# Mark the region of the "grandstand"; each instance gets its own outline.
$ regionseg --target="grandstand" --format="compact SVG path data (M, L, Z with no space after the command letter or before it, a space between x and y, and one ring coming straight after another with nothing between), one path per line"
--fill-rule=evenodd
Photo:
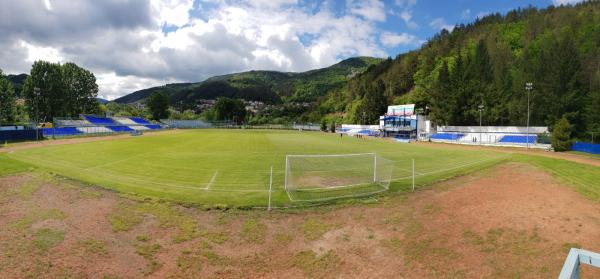
M358 135L367 136L379 136L380 134L380 130L378 125L360 125L346 124L342 124L342 126L337 132L339 133L346 134L350 136Z
M528 146L538 148L548 148L550 144L541 141L539 135L548 134L548 127L529 127L529 131L527 127L507 126L439 126L436 133L431 134L428 139L434 142L442 142L464 144L479 144L503 146L512 146L519 147Z
M143 118L137 117L109 117L90 115L82 115L76 119L68 118L70 119L58 118L54 118L54 126L51 128L43 128L42 131L43 136L47 138L68 137L90 135L101 135L121 133L131 133L136 131L159 130L165 128L161 125L155 124Z

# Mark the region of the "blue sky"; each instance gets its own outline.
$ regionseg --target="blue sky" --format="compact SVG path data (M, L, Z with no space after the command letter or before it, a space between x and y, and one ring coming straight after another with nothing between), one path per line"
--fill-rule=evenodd
M295 72L326 67L350 57L358 56L393 57L400 53L419 48L421 44L443 28L451 29L455 24L473 22L477 17L493 12L505 13L509 10L530 5L541 8L551 5L575 3L580 0L483 1L465 0L444 1L422 0L363 0L313 1L301 0L113 0L91 1L53 0L22 0L18 1L0 1L0 67L5 73L28 73L34 61L72 62L91 70L96 76L102 98L113 99L143 88L176 82L197 82L213 76L250 70L273 70Z

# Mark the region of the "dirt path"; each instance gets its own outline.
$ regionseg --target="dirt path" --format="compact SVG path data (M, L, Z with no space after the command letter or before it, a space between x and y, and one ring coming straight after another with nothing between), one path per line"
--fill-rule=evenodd
M584 164L595 166L600 166L600 158L595 158L587 156L570 153L560 152L550 152L542 150L536 149L527 149L515 147L505 147L483 146L464 145L458 144L441 143L431 142L416 142L415 144L426 146L431 146L435 147L448 148L476 150L490 150L502 152L506 153L519 154L548 157L551 158L555 158L572 161Z
M112 192L79 184L41 173L32 173L0 178L0 278L44 277L135 278L455 278L553 278L557 276L569 248L573 246L600 252L600 204L586 199L567 186L557 184L549 174L524 164L506 163L495 168L444 182L413 194L384 197L377 203L342 207L322 207L298 211L208 211L165 204L137 198L140 202L125 198ZM600 275L600 271L585 269L583 279Z

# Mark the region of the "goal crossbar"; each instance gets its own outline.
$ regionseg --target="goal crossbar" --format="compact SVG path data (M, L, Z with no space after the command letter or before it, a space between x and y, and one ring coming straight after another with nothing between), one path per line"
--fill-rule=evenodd
M375 153L353 153L351 154L300 154L286 155L285 178L285 188L291 201L320 201L330 199L369 195L385 191L389 188L393 166L391 161L380 157Z

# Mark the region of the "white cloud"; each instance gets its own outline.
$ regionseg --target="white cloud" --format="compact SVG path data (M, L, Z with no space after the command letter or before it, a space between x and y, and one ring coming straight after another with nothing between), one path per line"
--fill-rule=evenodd
M395 0L395 4L399 6L403 6L408 7L416 5L417 1L418 0Z
M418 28L418 24L416 22L412 21L412 11L410 10L404 10L404 11L400 13L400 18L404 21L408 28L409 28L413 29Z
M485 11L477 13L476 17L474 17L480 19L490 14L490 12Z
M110 99L144 88L170 82L200 81L212 76L255 69L289 71L302 71L328 66L350 56L388 56L381 43L402 45L412 38L407 34L379 36L377 22L385 19L385 7L382 1L349 1L345 11L334 11L332 5L324 2L309 7L297 5L297 0L253 1L237 1L211 0L211 5L197 4L190 0L150 0L87 1L51 0L51 13L43 0L24 0L7 3L0 1L0 49L0 67L8 73L29 72L32 61L40 59L65 62L71 61L96 73L102 97ZM165 25L169 26L169 33L162 32Z
M26 61L32 63L38 60L43 60L51 62L61 62L65 59L60 55L59 50L52 47L46 47L36 46L22 40L19 45L27 50L27 56Z
M554 5L558 5L557 6L561 5L576 4L585 0L553 0Z
M411 29L415 29L419 27L417 23L416 22L412 20L413 16L413 12L412 8L416 5L417 1L418 0L396 0L395 3L398 6L403 9L402 12L400 12L399 16L405 23L407 27Z
M435 19L430 22L429 26L438 30L447 29L445 30L452 31L454 27L455 26L446 23L446 21L442 18L441 17Z
M155 11L157 20L161 24L172 25L180 27L186 24L190 21L189 13L193 6L193 0L152 0L151 3L152 6Z
M368 20L381 21L386 21L386 16L385 5L383 1L377 0L347 0L347 5L349 9L352 14L361 16Z
M470 19L471 15L471 10L469 9L465 9L467 10L463 10L463 12L461 14L461 18L464 19Z
M95 74L97 79L98 86L103 89L99 93L98 97L109 100L115 99L121 96L132 92L150 87L163 85L167 83L175 82L178 80L162 80L147 78L136 76L120 76L113 72L105 72L103 73Z
M396 47L402 45L415 45L419 43L419 39L415 36L410 34L404 33L399 34L390 32L383 32L380 37L380 40L383 45L387 47Z
M45 7L48 11L52 11L53 8L50 0L44 0L43 2Z

